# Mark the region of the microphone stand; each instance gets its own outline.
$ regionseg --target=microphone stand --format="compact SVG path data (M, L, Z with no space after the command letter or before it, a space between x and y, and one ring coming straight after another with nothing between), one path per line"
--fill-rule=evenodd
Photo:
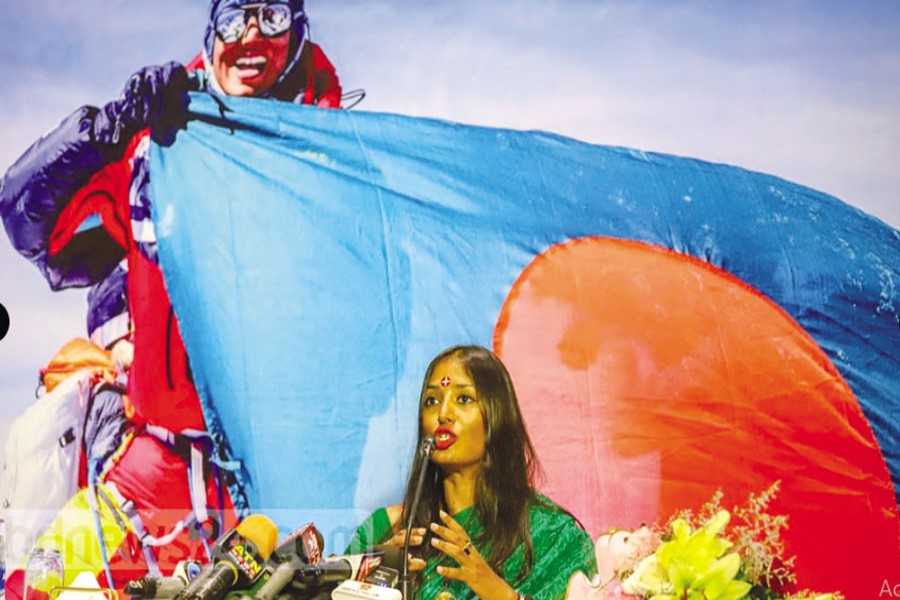
M403 551L400 580L402 600L412 600L413 583L409 570L409 549L414 517L421 499L421 495L429 459L435 447L435 441L432 436L428 436L423 439L420 450L422 457L422 462L413 499L407 520Z

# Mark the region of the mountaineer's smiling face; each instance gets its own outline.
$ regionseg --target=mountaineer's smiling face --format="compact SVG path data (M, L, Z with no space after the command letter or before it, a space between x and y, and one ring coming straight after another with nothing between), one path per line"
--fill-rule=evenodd
M225 43L218 35L215 40L213 50L213 69L217 81L225 94L236 96L259 96L268 91L277 80L287 64L291 35L290 30L276 37L266 37L261 34L256 16L250 16L242 36L234 43Z

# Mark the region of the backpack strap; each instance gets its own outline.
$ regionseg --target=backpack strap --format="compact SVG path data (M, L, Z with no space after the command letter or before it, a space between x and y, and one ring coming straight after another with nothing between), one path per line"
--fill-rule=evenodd
M170 539L154 538L148 534L133 502L123 497L113 482L104 484L106 493L98 495L104 501L113 513L121 528L131 530L139 537L149 576L156 577L162 576L153 547L169 543L181 530L176 529ZM126 525L122 520L120 514L125 516L128 522ZM104 556L104 565L107 569L106 560Z
M96 478L96 470L91 466L88 475L88 485L89 489L88 498L89 505L93 518L96 529L97 537L105 574L106 574L108 587L116 588L112 575L109 557L107 551L104 541L104 534L100 514L100 508L98 502L98 498L103 499L116 520L117 524L126 532L129 528L122 522L118 512L118 507L108 501L106 494L99 494Z
M225 496L222 471L238 471L241 467L240 461L220 459L217 444L209 433L201 430L185 429L177 433L157 425L148 424L143 427L145 432L167 445L187 463L187 473L192 509L192 519L185 521L185 526L196 525L201 534L200 538L206 547L207 553L211 552L208 542L210 538L215 539L219 534L218 527L214 526L210 532L204 531L204 525L211 523L206 491L207 465L214 480L219 501L217 522L219 526L225 522L224 507Z
M176 433L157 425L148 424L145 428L146 432L172 448L180 456L185 460L188 466L187 471L193 517L198 524L205 524L209 519L209 513L206 500L206 489L205 466L208 459L212 454L212 440L208 433L204 431L186 429ZM221 484L217 476L216 483L219 495L222 493Z

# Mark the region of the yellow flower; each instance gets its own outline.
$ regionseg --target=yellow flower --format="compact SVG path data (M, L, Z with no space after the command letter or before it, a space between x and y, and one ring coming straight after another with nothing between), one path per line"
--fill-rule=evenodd
M734 580L740 567L740 557L737 553L724 554L732 544L718 536L730 519L729 513L723 510L719 512L702 527L693 532L686 521L679 519L672 523L672 539L660 546L654 554L640 563L630 577L623 582L623 590L629 593L648 595L654 600L737 600L746 596L752 586L747 582Z

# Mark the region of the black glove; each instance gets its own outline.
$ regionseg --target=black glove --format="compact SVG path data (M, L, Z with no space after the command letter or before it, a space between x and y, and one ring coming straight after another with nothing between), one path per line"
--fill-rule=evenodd
M126 84L120 97L104 106L95 119L93 130L94 141L107 149L123 149L133 135L149 126L154 141L168 144L174 137L175 132L186 124L188 99L189 79L185 68L177 62L170 62L164 65L146 67L132 75Z

